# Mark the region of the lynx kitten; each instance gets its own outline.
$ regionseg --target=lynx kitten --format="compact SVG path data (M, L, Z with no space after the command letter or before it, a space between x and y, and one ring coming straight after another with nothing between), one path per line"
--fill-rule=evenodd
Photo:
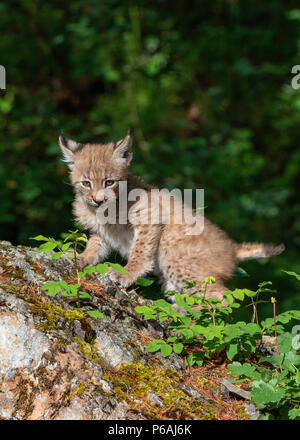
M91 234L85 251L78 256L80 266L93 265L105 259L112 250L118 251L128 262L125 268L127 274L121 274L114 271L110 272L110 278L124 287L130 286L150 271L154 271L161 279L164 290L183 291L186 280L202 283L207 276L214 276L217 282L209 287L208 295L220 299L225 289L223 281L231 277L238 262L242 260L274 256L285 250L283 244L276 247L258 243L236 244L222 231L207 219L198 217L204 225L203 231L197 235L190 235L191 226L184 221L179 225L174 221L176 210L181 210L173 200L170 210L171 214L169 223L164 225L164 197L159 195L154 202L150 200L151 187L127 172L132 158L131 146L132 142L129 134L117 143L112 142L105 144L81 144L61 136L58 141L70 170L70 176L75 192L75 200L73 206L75 217ZM129 215L121 220L118 200L122 197L119 182L127 182L126 195L133 189L143 189L143 194L137 203L140 220L132 221ZM116 224L104 223L99 215L109 208L113 203L116 207ZM149 217L160 208L159 221L155 224L141 220ZM133 206L135 202L128 202L128 209Z

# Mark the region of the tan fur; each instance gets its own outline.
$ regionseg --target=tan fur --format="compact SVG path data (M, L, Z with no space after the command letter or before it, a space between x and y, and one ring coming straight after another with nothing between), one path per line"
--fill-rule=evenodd
M238 246L237 251L237 257L239 261L258 258L263 258L275 256L279 254L285 250L285 246L282 244L278 246L267 245L262 243L244 243Z
M222 231L208 220L204 218L204 231L198 235L186 235L191 228L187 223L175 224L174 218L183 207L173 200L171 206L171 224L165 224L166 211L163 207L164 196L160 195L149 205L151 187L127 172L132 157L131 148L131 139L129 135L117 143L81 145L60 136L60 146L71 170L70 176L75 192L75 200L73 206L75 217L92 234L84 252L78 256L81 267L105 260L113 249L129 261L125 267L126 274L120 274L111 270L110 277L126 288L152 270L160 276L164 290L184 291L185 281L194 281L200 285L207 276L216 277L216 283L209 287L208 294L212 297L221 298L225 289L223 281L231 277L239 260L277 255L284 248L268 246L261 244L249 244L239 245L235 243ZM145 195L136 204L141 219L150 218L151 213L159 212L159 224L149 224L133 223L128 215L126 224L101 224L96 216L97 210L103 209L95 204L102 200L108 204L119 198L117 184L113 184L110 188L104 188L108 179L127 181L129 191L136 188L146 189ZM84 188L82 182L88 180L93 188Z

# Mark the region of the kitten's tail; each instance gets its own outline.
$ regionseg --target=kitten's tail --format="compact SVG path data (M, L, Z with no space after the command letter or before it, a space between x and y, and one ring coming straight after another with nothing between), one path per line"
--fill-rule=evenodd
M239 261L260 258L266 258L274 256L279 254L283 252L285 249L284 243L277 246L262 244L264 243L244 243L242 244L238 244L237 247L236 255Z

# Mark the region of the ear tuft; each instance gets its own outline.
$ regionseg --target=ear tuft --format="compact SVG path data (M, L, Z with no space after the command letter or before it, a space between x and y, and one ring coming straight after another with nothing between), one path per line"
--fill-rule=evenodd
M61 148L62 152L64 156L64 160L68 165L70 169L72 169L74 165L75 157L75 153L82 149L84 145L75 141L66 138L62 135L60 136L59 137L59 144Z
M132 153L131 149L132 143L132 139L130 135L128 129L128 132L125 138L120 140L114 144L114 155L115 159L123 165L129 165L132 159Z

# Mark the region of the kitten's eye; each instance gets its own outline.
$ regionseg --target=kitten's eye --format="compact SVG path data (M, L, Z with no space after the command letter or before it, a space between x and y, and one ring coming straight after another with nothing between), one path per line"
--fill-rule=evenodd
M115 183L115 181L110 179L108 180L106 180L105 185L106 187L111 186Z
M88 180L83 180L82 182L81 180L81 185L86 188L91 188L91 182Z

